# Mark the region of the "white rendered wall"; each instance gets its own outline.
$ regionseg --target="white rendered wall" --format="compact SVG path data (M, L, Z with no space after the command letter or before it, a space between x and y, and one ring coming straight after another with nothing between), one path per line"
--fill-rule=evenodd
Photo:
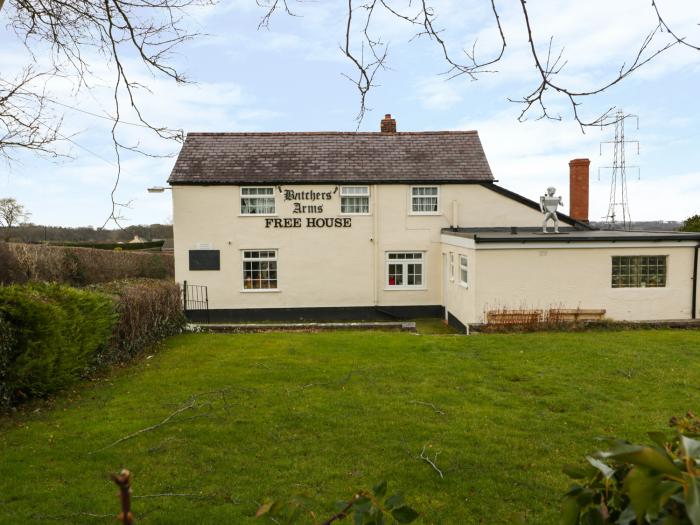
M457 201L456 226L538 226L541 222L540 212L476 184L440 186L440 212L435 215L410 215L410 185L370 186L370 214L365 216L344 216L340 214L340 195L334 192L332 200L324 201L324 213L294 214L292 202L284 201L280 193L276 192L277 218L308 218L352 217L352 226L348 228L265 228L265 216L240 216L239 188L235 186L173 186L173 222L175 242L175 269L177 281L208 286L209 307L213 309L313 307L392 305L443 305L441 275L441 229L453 225L453 201ZM385 286L386 272L385 255L386 251L425 251L425 290L390 290ZM248 249L278 249L278 291L243 291L241 251ZM221 252L221 269L217 271L189 271L188 252L205 242ZM335 185L286 185L282 188L297 191L335 191Z
M596 247L592 243L583 248L551 248L483 249L477 244L476 256L479 270L476 276L476 303L472 322L483 322L485 312L494 309L564 308L605 309L607 318L615 320L651 320L688 319L692 318L691 303L692 299L694 247L688 243L660 246L649 243L644 247L625 247L625 242L613 247ZM664 288L611 288L611 268L613 255L667 255L667 282Z

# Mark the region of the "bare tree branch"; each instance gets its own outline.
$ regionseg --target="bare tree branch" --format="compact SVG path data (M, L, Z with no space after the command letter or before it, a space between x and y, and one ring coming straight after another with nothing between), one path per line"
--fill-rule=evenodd
M484 73L497 73L492 67L503 59L508 44L496 0L487 0L493 17L495 35L500 43L495 53L489 58L477 59L477 40L473 44L471 50L462 50L463 58L454 54L443 30L437 26L437 13L427 0L408 1L409 13L398 10L390 0L354 0L348 0L348 8L343 53L357 71L357 77L352 80L359 92L358 127L368 109L366 105L369 91L376 86L375 80L378 70L388 69L388 43L382 42L381 36L373 36L371 23L376 11L382 10L399 20L417 28L412 40L426 37L437 46L444 62L448 67L444 74L448 80L463 76L475 81ZM565 98L575 119L583 131L586 126L609 124L607 118L615 108L610 108L594 119L585 119L580 112L582 99L602 93L625 79L640 68L675 46L680 45L700 52L700 45L691 43L672 29L661 15L657 0L652 0L652 7L657 19L657 24L642 41L629 63L623 63L612 78L591 89L585 90L575 89L559 81L557 77L567 65L563 47L559 52L554 52L554 36L550 36L546 56L540 55L533 33L533 28L526 0L519 0L528 39L528 47L539 78L537 87L520 99L510 100L523 105L519 120L526 120L533 112L537 119L562 120L561 115L550 113L544 98L550 93ZM276 10L292 14L287 1L271 0L263 3L267 10L259 26L269 28L271 18ZM353 32L354 16L358 10L362 10L364 19L361 32ZM661 33L669 35L670 40L655 47L655 41ZM352 43L359 38L359 46Z
M199 35L186 30L183 23L185 12L192 7L212 4L213 0L10 0L2 11L12 29L38 63L37 55L46 47L52 66L48 72L36 73L30 66L18 80L0 79L0 154L8 158L11 151L21 148L56 156L54 144L63 138L59 131L61 119L50 110L45 90L36 90L36 80L57 75L76 81L75 95L93 86L95 57L100 57L115 69L113 114L106 117L113 121L111 135L115 153L117 172L111 195L112 208L105 224L112 221L119 225L120 211L126 204L115 201L121 172L121 151L130 151L152 156L137 145L125 145L118 139L123 113L120 107L120 99L125 98L141 126L147 128L161 139L183 141L183 130L172 129L152 123L143 113L137 97L137 90L149 90L146 86L133 80L127 71L125 57L136 55L153 75L160 75L181 84L188 81L170 62L174 49Z

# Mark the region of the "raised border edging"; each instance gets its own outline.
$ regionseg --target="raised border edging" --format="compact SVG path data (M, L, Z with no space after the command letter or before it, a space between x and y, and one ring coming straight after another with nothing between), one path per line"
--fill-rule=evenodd
M416 322L377 322L323 323L309 322L311 323L254 323L232 324L196 324L190 325L192 331L197 331L219 333L250 333L273 332L315 332L348 330L357 331L368 330L416 332Z

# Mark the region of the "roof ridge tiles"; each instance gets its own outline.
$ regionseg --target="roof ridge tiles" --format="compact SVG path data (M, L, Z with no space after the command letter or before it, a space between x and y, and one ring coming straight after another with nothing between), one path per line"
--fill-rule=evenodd
M276 132L251 132L247 131L241 132L234 131L220 132L187 132L187 136L300 136L307 135L316 136L320 135L341 136L361 136L384 137L414 135L460 135L469 134L478 135L478 130L451 130L449 131L417 131L388 133L376 132L361 132L339 131L298 131Z

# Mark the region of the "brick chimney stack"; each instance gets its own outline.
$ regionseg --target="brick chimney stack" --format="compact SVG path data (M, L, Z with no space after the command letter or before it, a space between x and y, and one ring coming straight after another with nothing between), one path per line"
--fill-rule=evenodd
M588 223L589 205L589 171L590 159L574 159L569 162L570 174L570 191L569 202L570 210L569 215L576 220Z
M391 114L386 114L383 120L381 120L380 129L381 133L396 133L397 128L396 127L396 120L391 117Z

